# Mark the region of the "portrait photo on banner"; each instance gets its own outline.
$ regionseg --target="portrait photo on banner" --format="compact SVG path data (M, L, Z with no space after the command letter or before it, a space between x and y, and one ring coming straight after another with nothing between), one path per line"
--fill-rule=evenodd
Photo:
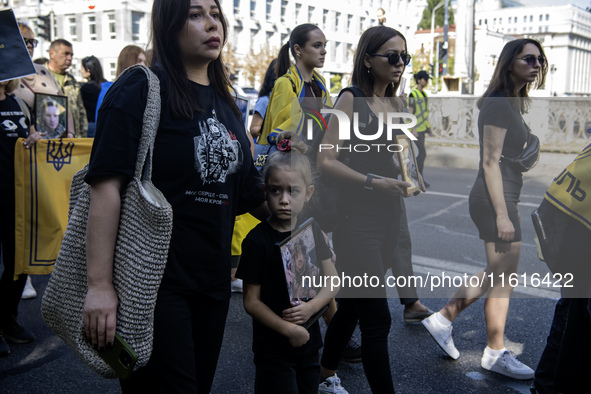
M36 128L37 132L46 134L45 138L49 139L64 138L67 134L67 113L68 101L66 96L35 93L35 106Z

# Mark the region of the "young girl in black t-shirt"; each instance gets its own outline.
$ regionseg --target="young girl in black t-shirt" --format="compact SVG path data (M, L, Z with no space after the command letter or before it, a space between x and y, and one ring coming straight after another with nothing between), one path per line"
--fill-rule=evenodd
M264 189L271 216L252 230L243 242L241 262L236 275L244 280L244 307L253 318L253 349L256 368L255 393L317 393L320 375L319 350L322 344L318 322L314 322L307 330L303 325L336 295L338 288L323 287L314 298L306 302L292 300L288 291L280 248L275 244L285 239L298 224L297 216L313 194L314 188L311 184L311 166L304 154L307 146L293 132L284 132L279 135L277 144L279 151L271 155L263 171ZM331 259L332 255L317 224L314 228L314 236L317 259L321 262L324 278L337 274Z

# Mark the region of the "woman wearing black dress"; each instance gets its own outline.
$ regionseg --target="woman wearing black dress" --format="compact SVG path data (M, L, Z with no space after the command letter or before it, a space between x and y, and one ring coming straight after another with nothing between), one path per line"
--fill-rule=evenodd
M517 379L531 379L534 374L532 369L518 361L513 353L504 348L504 332L510 297L513 287L509 285L507 278L517 273L521 247L521 233L518 203L523 180L521 172L502 160L500 156L513 157L520 155L528 136L528 129L522 118L530 103L528 93L531 88L543 86L547 72L547 60L540 42L530 39L520 39L509 42L503 49L488 89L478 101L480 112L478 122L480 146L480 161L478 175L469 197L470 214L479 231L480 238L484 240L487 262L486 269L475 275L482 286L467 286L459 289L451 300L438 312L422 322L442 349L455 359L459 358L459 351L455 348L451 334L453 320L466 308L488 292L484 307L487 332L487 344L482 357L481 365L485 369ZM467 281L468 285L477 283L476 279ZM504 287L500 276L505 278Z

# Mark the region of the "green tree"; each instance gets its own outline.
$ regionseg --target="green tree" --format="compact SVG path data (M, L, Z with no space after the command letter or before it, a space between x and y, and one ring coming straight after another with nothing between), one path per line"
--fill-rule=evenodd
M331 93L339 93L342 88L342 84L341 79L342 81L342 75L340 74L335 74L330 78L331 86Z
M438 4L442 0L427 0L428 4L426 8L424 9L422 19L417 27L420 29L431 29L431 21L432 11ZM444 12L445 5L436 10L435 17L435 27L444 25ZM454 24L454 16L453 11L451 7L451 0L449 0L449 25Z

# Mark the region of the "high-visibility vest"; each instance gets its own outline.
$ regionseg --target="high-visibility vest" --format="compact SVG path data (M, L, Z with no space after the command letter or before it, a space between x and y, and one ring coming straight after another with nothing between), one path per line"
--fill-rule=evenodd
M414 114L417 119L417 124L414 129L417 132L424 132L430 128L429 113L426 93L422 92L415 88L411 92L409 98L409 102L411 98L414 99Z
M545 194L545 199L563 212L582 223L591 230L591 195L587 186L591 184L591 143L580 153L572 163L565 168L561 174L557 176Z

